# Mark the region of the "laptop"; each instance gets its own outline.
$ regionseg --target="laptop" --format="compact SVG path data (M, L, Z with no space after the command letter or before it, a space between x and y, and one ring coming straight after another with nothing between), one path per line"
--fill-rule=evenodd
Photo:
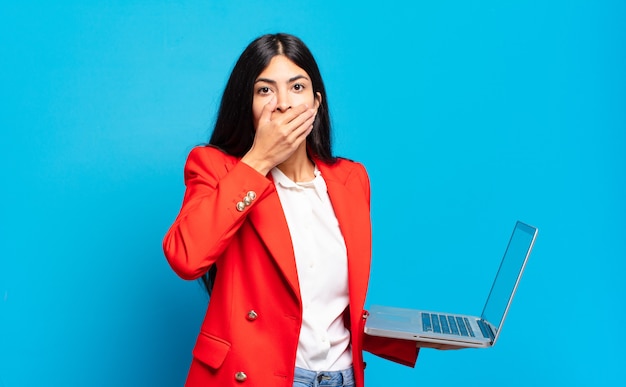
M477 348L493 346L499 337L504 322L536 238L538 230L534 227L519 221L515 226L486 302L480 317L462 314L436 312L423 310L407 309L376 305L371 306L365 327L365 333L376 336L413 340L413 341L452 345L460 347Z

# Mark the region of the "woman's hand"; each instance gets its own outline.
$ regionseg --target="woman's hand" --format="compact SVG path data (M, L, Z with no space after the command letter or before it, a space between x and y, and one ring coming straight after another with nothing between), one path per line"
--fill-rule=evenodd
M453 345L447 344L443 344L424 342L418 342L416 347L425 348L431 348L441 350L454 350L466 348L466 347L455 346Z
M315 119L316 109L311 109L306 105L299 105L282 112L276 109L277 100L274 96L264 107L258 122L254 141L251 148L243 157L241 161L247 164L265 176L272 168L288 159L301 145L313 128L313 123Z

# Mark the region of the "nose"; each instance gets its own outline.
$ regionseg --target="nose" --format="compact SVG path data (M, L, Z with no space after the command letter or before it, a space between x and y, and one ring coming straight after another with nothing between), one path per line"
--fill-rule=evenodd
M291 104L288 98L289 97L284 96L284 93L281 97L280 93L277 97L278 98L277 102L276 109L282 113L284 113L289 109L291 108Z

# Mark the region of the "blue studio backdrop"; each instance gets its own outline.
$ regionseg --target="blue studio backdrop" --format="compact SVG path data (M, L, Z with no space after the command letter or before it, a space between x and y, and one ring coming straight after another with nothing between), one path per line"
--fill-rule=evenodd
M197 282L185 282L174 275L163 257L160 241L179 210L183 193L183 164L191 148L208 140L224 85L238 55L252 39L264 33L285 31L302 37L316 56L326 83L333 122L336 153L364 163L371 177L374 250L368 303L479 313L516 219L539 227L538 239L499 342L494 348L451 351L423 350L414 370L366 354L368 386L470 385L491 386L612 385L626 380L626 302L626 70L626 4L622 1L315 1L23 1L0 4L0 247L0 387L61 386L180 386L184 381L207 299Z

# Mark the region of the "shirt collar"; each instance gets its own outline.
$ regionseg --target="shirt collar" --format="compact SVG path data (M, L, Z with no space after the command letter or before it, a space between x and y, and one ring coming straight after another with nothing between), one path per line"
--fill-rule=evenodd
M323 200L327 195L327 187L324 180L321 175L321 173L315 164L314 174L315 176L313 180L306 182L294 182L289 178L277 167L275 167L270 171L275 184L281 186L282 188L300 191L309 188L313 188L320 199Z

